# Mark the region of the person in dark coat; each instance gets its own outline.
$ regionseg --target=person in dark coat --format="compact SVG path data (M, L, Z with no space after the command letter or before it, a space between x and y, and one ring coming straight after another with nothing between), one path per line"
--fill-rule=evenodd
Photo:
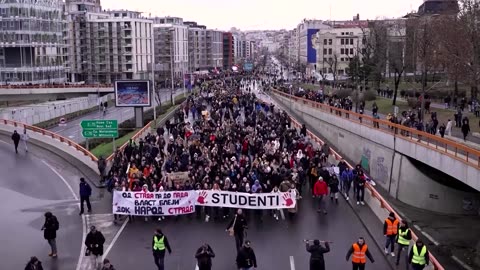
M19 134L18 134L16 130L15 130L11 137L12 141L13 140L15 148L16 153L18 154L18 148L19 142L21 138Z
M316 238L313 242L313 246L309 241L306 241L306 250L311 254L310 257L310 270L325 270L325 268L324 253L328 253L330 250L329 243L327 242L323 242L325 246L322 246L320 241Z
M79 190L80 200L80 205L81 209L79 215L82 215L84 212L84 202L86 202L87 206L88 212L91 212L91 208L90 199L92 189L91 189L90 185L86 182L84 178L82 178L84 177L80 178Z
M97 231L95 226L91 226L90 231L87 235L86 237L85 244L87 248L87 252L88 254L92 259L92 263L94 267L94 269L97 269L98 264L100 263L98 259L102 257L103 255L103 244L105 243L105 239L103 235L100 231Z
M114 266L112 265L108 259L104 259L103 264L103 266L101 270L115 270Z
M56 236L56 232L59 228L59 223L56 217L50 212L46 212L44 216L45 216L45 221L43 226L42 229L44 233L44 237L48 242L51 248L51 253L50 251L49 256L53 257L57 257Z
M246 240L243 246L239 251L238 251L236 260L237 266L240 270L249 270L253 268L257 268L257 263L256 256L254 251L251 247L251 242L248 240Z
M242 212L242 209L237 209L237 213L228 225L226 231L230 231L233 230L233 235L235 238L237 252L239 251L243 244L245 234L245 230L247 227L247 222L245 217Z
M338 204L339 183L339 181L336 175L334 174L331 178L329 183L328 184L328 185L330 189L330 198L332 202L334 198L336 200L334 201Z
M42 264L38 259L38 258L34 256L35 257L31 257L30 261L27 264L25 268L25 270L43 270Z
M100 182L103 182L104 180L105 174L105 170L107 166L107 164L105 158L102 156L100 156L97 163L100 175Z
M212 249L209 245L205 243L205 244L200 247L197 251L194 257L198 260L197 261L198 270L211 270L212 268L212 260L215 256L215 254Z

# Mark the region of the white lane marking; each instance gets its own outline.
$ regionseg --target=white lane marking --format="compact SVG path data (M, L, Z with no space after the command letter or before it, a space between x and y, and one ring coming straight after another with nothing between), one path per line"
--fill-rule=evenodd
M119 230L118 230L113 239L105 251L103 257L102 256L102 261L106 258L109 253L118 239L121 233L122 233L128 222L128 217L127 217Z
M5 144L10 145L8 142L1 140L0 141L0 142Z
M280 209L279 213L280 211L280 215L283 221L284 219L285 221L285 215L283 211L283 209Z
M82 239L79 257L77 263L76 270L81 270L82 264L84 257L85 251L85 247L84 243L86 239L87 233L87 227L86 216L82 214ZM43 159L42 162L54 172L64 183L70 191L77 202L77 205L80 210L80 202L78 202L79 199L77 195L74 191L72 187L58 171L45 161Z
M450 257L455 261L461 266L465 269L468 270L474 270L473 268L469 266L458 258L459 257L453 256Z
M295 268L294 257L292 256L290 256L289 260L290 258L290 266L291 270L295 270Z
M437 246L439 245L439 242L435 240L432 236L422 230L418 225L414 225L414 228L421 232L424 236L434 244Z
M196 264L195 269L195 270L199 270L198 264Z
M43 163L59 177L67 187L72 194L74 198L74 199L78 201L79 199L72 187L59 172L44 160L42 160L42 164Z

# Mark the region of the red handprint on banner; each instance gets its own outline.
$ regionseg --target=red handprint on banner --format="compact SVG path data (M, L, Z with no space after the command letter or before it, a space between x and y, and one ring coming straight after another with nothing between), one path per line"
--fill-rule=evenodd
M206 191L201 191L198 196L197 201L199 204L203 204L207 203L207 200L206 199L208 195Z
M282 204L288 207L292 206L294 203L294 201L293 201L291 193L284 193L283 196L283 198L285 202L286 203Z

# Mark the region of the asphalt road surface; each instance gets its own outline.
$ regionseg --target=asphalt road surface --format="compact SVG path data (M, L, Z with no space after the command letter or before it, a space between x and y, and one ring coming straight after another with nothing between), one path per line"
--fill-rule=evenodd
M23 269L31 256L36 256L44 263L44 269L58 270L67 269L75 269L79 257L82 234L82 219L78 214L78 205L76 200L78 185L78 171L71 169L65 161L51 154L47 157L48 153L30 145L28 154L24 151L21 143L19 154L15 154L13 145L10 138L2 135L0 139L0 169L2 173L0 180L0 196L2 200L0 207L0 215L3 219L0 223L0 239L1 243L0 252L1 269ZM44 222L44 214L48 210L58 217L60 229L57 233L58 258L54 259L47 257L50 250L41 230ZM59 173L72 188L72 192L57 173Z
M368 262L367 270L386 270L391 268L382 252L370 237L349 205L341 197L339 205L327 201L327 215L317 213L314 208L312 199L308 196L300 202L299 212L294 220L290 221L285 210L285 219L275 220L264 210L264 222L258 222L250 213L249 228L246 239L251 240L257 257L258 269L267 270L283 270L308 269L309 254L305 250L303 239L314 239L329 240L334 242L331 246L331 252L325 255L327 269L351 269L351 262L345 261L345 256L352 243L357 240L360 235L364 237L376 262L372 264ZM173 217L162 221L150 220L145 222L143 218L137 218L135 222L128 224L111 251L108 257L118 269L155 269L151 248L153 233L156 228L161 228L168 238L172 248L172 254L166 254L165 269L190 269L195 270L196 264L194 257L196 250L204 243L210 243L216 255L213 261L213 269L236 269L235 259L236 252L234 239L225 232L227 220L206 222L195 217L183 216L177 219ZM372 211L365 206L363 210Z
M93 120L100 119L117 120L119 124L133 117L134 117L134 108L130 107L113 107L108 108L105 115L100 111L96 111L67 122L66 126L57 126L50 129L49 130L69 139L77 143L81 143L85 141L85 138L81 135L82 129L80 125L82 120ZM164 103L167 101L170 102L170 92L161 92L161 102ZM183 89L176 89L178 90L174 93L174 97L178 96L183 94Z

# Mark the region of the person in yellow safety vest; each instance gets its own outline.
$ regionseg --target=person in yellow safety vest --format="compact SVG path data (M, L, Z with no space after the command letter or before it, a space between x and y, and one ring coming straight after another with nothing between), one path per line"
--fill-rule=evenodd
M411 238L412 240L411 234L411 230L410 230L407 222L403 220L402 219L401 223L400 227L399 227L396 241L398 246L397 248L397 252L396 265L399 265L400 257L401 253L403 249L406 249L406 262L408 265L408 250L410 243Z
M154 259L155 264L158 268L158 270L164 270L164 266L165 250L168 250L169 254L171 254L171 249L167 238L162 232L160 229L156 229L155 233L152 240L152 248Z
M358 241L352 245L348 252L347 253L346 258L347 262L352 254L353 254L352 259L352 269L355 270L365 270L366 261L366 257L368 257L371 262L374 263L374 259L369 251L367 246L363 237L359 237Z
M413 270L422 270L426 267L425 266L429 264L429 253L425 245L424 245L422 240L417 240L416 244L414 245L410 251L409 258L409 260L408 260L411 265Z
M389 217L385 220L383 230L384 235L386 238L385 250L385 254L388 254L388 249L390 245L390 252L391 256L395 256L394 250L395 246L395 240L398 232L399 222L397 218L396 220L395 213L391 212L390 211Z

